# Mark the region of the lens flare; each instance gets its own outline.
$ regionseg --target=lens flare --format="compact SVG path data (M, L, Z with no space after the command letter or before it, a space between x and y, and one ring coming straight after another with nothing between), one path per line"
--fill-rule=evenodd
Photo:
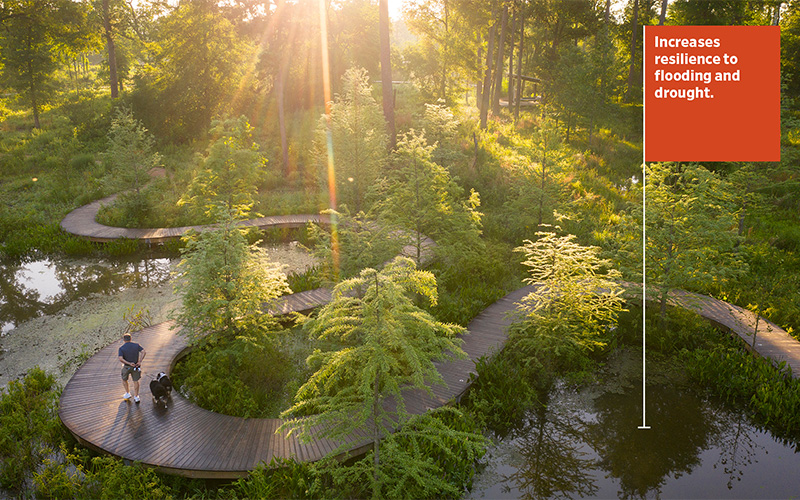
M339 270L339 256L338 223L336 209L336 192L334 158L331 125L331 101L330 70L328 48L327 15L325 0L319 0L319 18L320 22L322 75L323 81L323 92L325 104L326 135L327 151L327 167L330 207L332 211L330 223L331 231L331 249L334 275L338 278Z

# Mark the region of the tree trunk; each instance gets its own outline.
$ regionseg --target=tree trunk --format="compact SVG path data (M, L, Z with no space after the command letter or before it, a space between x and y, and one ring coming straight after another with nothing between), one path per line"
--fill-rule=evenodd
M513 72L514 68L513 59L514 61L515 39L515 33L517 17L517 9L515 9L512 17L512 21L510 31L510 47L508 61L508 95L507 99L508 107L509 112L513 109L514 97L514 76Z
M29 59L27 63L28 67L28 76L30 79L30 95L34 119L34 127L37 129L41 129L39 117L39 107L36 96L36 84L34 78L33 62ZM32 44L29 36L27 40L27 46L29 53L32 51Z
M543 123L542 126L542 154L541 167L542 169L541 176L539 204L538 217L538 224L540 227L543 222L543 205L545 193L546 177L546 166L547 144L547 132Z
M31 88L31 98L33 111L34 121L34 127L37 129L41 129L39 115L39 107L36 98L35 90Z
M494 89L492 105L492 112L496 117L500 112L500 108L499 101L502 90L504 55L505 38L506 38L508 22L508 5L504 5L503 11L501 29L500 35L497 46L497 57L494 75L495 79L494 84Z
M482 107L482 84L480 70L482 66L483 60L483 50L480 33L478 31L477 36L477 65L478 71L476 85L476 107L480 110Z
M772 20L771 24L776 26L779 25L780 19L780 12L783 1L779 1L777 5L774 8Z
M373 427L373 465L374 469L373 476L373 498L379 498L380 488L379 463L380 465L380 442L379 401L379 374L376 374L373 386Z
M630 49L630 60L629 73L627 81L628 88L626 94L626 100L630 102L633 97L632 91L635 84L636 49L636 45L638 26L638 0L634 0L634 6L632 22L632 31Z
M605 10L604 21L607 25L610 21L610 10L611 0L606 0Z
M289 171L288 140L285 112L285 81L288 68L288 58L284 58L280 65L278 77L275 86L277 106L279 122L279 126L282 154L282 171L284 178L288 175Z
M102 6L103 14L103 20L104 34L106 41L106 45L108 56L109 71L111 95L112 98L117 98L119 91L115 45L111 28L109 0L103 0Z
M381 54L381 68L383 111L387 127L387 132L389 140L388 146L390 151L394 149L396 144L396 135L392 86L392 79L390 55L390 42L389 31L390 27L388 9L388 0L379 0L379 30Z
M446 101L447 97L447 75L449 56L449 9L447 0L444 0L443 4L444 14L444 32L445 30L441 64L442 68L440 94L440 98Z
M488 113L490 102L492 75L492 59L497 28L496 9L493 9L492 17L493 23L489 35L487 48L485 73L484 77L480 113L480 129L486 129L488 117Z
M524 42L524 13L520 7L520 15L519 30L520 34L519 41L519 47L517 57L517 71L518 75L517 84L515 88L516 92L514 115L515 121L518 120L519 116L521 101L523 94L523 89L524 83L522 79L522 62Z
M665 22L666 18L667 8L668 4L668 0L662 0L661 6L661 10L659 18L659 26L663 26Z

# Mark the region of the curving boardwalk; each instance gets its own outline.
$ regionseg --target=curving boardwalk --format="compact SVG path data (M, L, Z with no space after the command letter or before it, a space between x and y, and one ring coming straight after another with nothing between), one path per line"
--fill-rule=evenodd
M316 439L304 445L295 434L288 436L275 432L283 421L279 419L248 419L223 415L199 408L175 392L166 411L153 405L148 384L157 372L170 369L187 347L185 339L172 329L173 322L164 322L135 333L134 341L142 344L148 352L142 367L141 401L139 405L122 400L117 351L121 341L109 345L90 358L74 375L62 392L59 415L72 434L86 446L129 460L138 461L169 473L201 478L235 478L245 476L261 462L269 462L273 457L294 458L300 461L316 461L337 449L340 443L325 439ZM469 386L477 358L501 349L506 339L506 329L510 321L507 314L530 289L524 288L511 293L486 309L470 323L462 346L469 358L436 363L446 384L433 387L433 396L420 391L409 391L405 396L406 410L412 414L420 414L460 398ZM284 311L308 307L308 298L296 294L285 300ZM347 447L356 452L372 443L365 433L353 436Z
M168 371L187 348L186 340L177 334L170 321L137 332L134 339L149 351L143 366L141 404L122 401L117 350L122 341L109 345L90 358L74 375L62 392L59 414L66 427L84 444L99 451L146 464L170 473L199 478L235 478L245 476L260 463L276 458L294 458L300 461L315 461L340 448L338 443L320 438L305 444L293 436L275 432L282 423L281 419L247 419L223 415L199 408L174 392L167 411L152 405L148 383L158 371ZM468 358L436 363L445 383L432 388L433 396L418 390L405 393L406 410L416 415L459 399L469 387L477 359L502 349L506 341L511 312L532 287L524 287L507 295L487 308L471 321L462 346ZM108 198L72 211L61 224L65 230L96 241L106 241L118 238L134 238L157 242L179 237L190 229L202 230L204 226L164 229L134 229L110 228L93 222L100 204L112 201ZM676 290L671 296L671 305L695 311L716 325L737 335L750 346L756 317L748 311L715 298ZM794 378L800 376L800 344L776 325L761 318L755 344L749 348L775 363L786 362L792 369ZM274 315L308 311L330 301L330 290L317 289L284 297L265 308ZM310 221L320 222L319 216L302 215L265 218L244 222L248 225L263 227L301 226ZM370 444L370 438L365 433L353 435L346 446L352 451L360 451ZM426 250L435 244L426 238ZM411 254L411 248L405 247L404 254Z
M61 228L68 233L98 242L107 242L122 238L142 240L148 243L162 243L169 240L179 238L190 231L201 231L209 227L201 225L166 228L124 228L107 226L96 222L96 216L102 206L112 204L118 195L112 195L75 209L66 216L60 223ZM327 216L315 215L287 215L263 217L240 222L239 225L247 227L257 227L261 229L280 227L296 228L303 227L309 222L326 223L330 220Z

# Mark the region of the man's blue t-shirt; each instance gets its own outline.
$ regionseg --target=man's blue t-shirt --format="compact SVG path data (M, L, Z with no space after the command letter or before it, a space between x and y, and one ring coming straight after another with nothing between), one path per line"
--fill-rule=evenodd
M137 343L131 342L125 342L121 347L120 345L118 352L118 356L122 356L124 360L130 363L138 363L138 358L139 352L144 349Z

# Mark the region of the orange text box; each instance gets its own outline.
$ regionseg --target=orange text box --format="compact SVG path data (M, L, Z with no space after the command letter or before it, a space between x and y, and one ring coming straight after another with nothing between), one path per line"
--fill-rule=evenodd
M645 161L780 161L780 28L776 26L645 26L644 73Z

